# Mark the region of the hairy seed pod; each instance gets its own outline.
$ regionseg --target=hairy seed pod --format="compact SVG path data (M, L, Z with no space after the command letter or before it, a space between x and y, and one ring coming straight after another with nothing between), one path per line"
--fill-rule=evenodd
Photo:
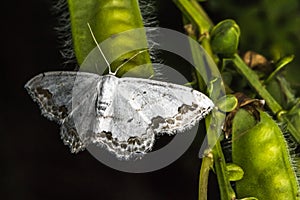
M119 66L125 63L127 63L120 69L118 74L122 74L136 66L151 63L149 52L145 51L140 53L141 49L135 49L141 43L147 44L146 34L143 32L137 37L123 35L120 37L114 37L116 34L133 29L143 28L143 23L142 16L140 12L138 0L84 0L86 1L78 0L68 0L72 33L73 45L75 50L76 58L80 65L93 48L97 47L93 40L87 25L89 23L96 38L99 43L109 38L111 39L109 50L108 52L103 52L109 57L111 52L113 55L113 50L124 48L125 53L129 46L136 50L126 53L111 63L111 67L114 71ZM143 69L143 73L150 75L152 74L151 66L147 70Z
M240 180L236 182L236 190L238 198L242 198L252 196L262 200L281 199L300 199L299 195L298 184L294 170L291 163L291 159L289 155L289 150L280 128L278 126L274 120L266 113L260 110L260 120L259 122L248 112L242 109L240 109L236 114L233 120L232 131L232 156L233 162L241 167L244 171L244 177Z

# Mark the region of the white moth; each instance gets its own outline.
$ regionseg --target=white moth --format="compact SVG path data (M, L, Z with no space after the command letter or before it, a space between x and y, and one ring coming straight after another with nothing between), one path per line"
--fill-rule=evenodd
M144 154L152 149L155 139L155 135L160 135L165 133L170 135L183 131L192 127L200 120L211 111L214 106L213 102L206 96L200 92L191 88L171 83L147 79L126 77L122 78L118 78L112 73L101 76L96 74L85 72L71 72L63 71L61 72L47 72L33 77L25 86L28 92L31 96L39 105L43 116L60 124L61 126L61 137L66 145L68 145L73 153L77 153L91 143L103 146L111 152L121 159L127 159L133 156Z

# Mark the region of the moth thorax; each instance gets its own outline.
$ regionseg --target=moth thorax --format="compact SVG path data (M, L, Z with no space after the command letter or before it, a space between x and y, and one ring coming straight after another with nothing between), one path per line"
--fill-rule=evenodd
M97 115L104 115L104 114L108 107L110 107L112 103L112 99L114 99L114 96L116 88L118 84L118 78L114 76L110 75L105 75L107 76L103 76L103 80L99 82L98 86L96 106L96 111Z

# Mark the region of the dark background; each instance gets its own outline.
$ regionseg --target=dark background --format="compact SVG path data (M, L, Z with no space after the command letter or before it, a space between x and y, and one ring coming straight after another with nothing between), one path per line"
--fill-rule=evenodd
M39 108L31 99L24 89L24 84L32 77L42 72L58 70L63 70L61 57L59 52L60 48L54 28L57 22L51 11L51 0L33 0L29 1L7 1L2 4L0 13L1 27L1 86L0 145L0 199L93 199L145 199L197 199L199 170L201 162L197 157L200 146L196 140L186 153L179 159L168 167L154 172L142 174L132 174L120 172L112 169L97 161L86 151L75 155L70 153L68 147L64 145L60 138L58 125L41 116ZM162 1L159 14L160 26L181 31L181 15L171 1ZM218 199L218 191L216 178L212 173L210 177L209 194L210 199ZM218 12L218 7L211 7L216 9L208 14L218 22L223 17L211 14ZM299 75L299 70L293 70L295 76Z
M151 173L139 174L132 174L116 171L102 164L92 157L87 151L76 154L71 154L68 147L64 146L59 134L59 126L40 115L40 110L23 88L25 83L34 76L42 72L57 70L62 70L62 59L59 52L59 47L54 29L56 21L50 10L51 6L50 1L42 0L32 0L30 1L6 1L1 7L1 41L1 88L0 143L0 155L1 159L0 170L0 199L7 199L125 199L150 199L197 199L199 169L201 161L197 158L200 145L196 143L176 162L165 168ZM170 10L161 14L163 26L181 30L180 24L181 20L180 13L170 1L166 7ZM213 179L211 188L215 188L216 183ZM172 19L170 25L167 25L168 19ZM211 189L211 194L219 193Z

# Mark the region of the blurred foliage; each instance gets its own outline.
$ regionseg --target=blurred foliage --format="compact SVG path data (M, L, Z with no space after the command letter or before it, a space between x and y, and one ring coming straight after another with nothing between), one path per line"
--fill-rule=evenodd
M203 4L206 10L215 23L228 18L233 19L238 23L241 29L241 39L239 48L242 53L248 50L253 50L265 56L270 60L277 61L279 58L288 54L295 54L295 60L291 63L290 63L285 72L289 81L291 82L292 87L296 89L299 96L300 93L300 82L298 77L300 74L300 69L298 66L300 62L300 0L265 0L259 1L255 0L251 1L226 0L208 0Z

